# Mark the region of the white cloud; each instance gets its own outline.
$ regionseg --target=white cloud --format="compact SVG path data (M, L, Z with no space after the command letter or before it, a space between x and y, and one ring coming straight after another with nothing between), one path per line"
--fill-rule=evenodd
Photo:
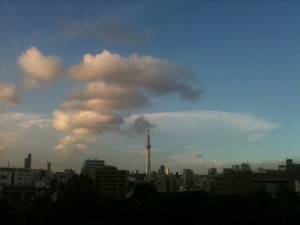
M79 154L90 149L94 148L95 142L96 144L96 139L93 137L82 135L76 135L72 134L74 135L69 135L64 137L60 139L58 144L54 149L58 151L60 154L60 156L65 157L69 155L70 154Z
M193 78L191 72L186 69L168 61L159 59L149 56L142 57L137 55L133 55L127 58L121 56L121 55L112 53L106 50L103 51L103 52L94 56L90 54L86 54L83 58L83 62L78 65L71 66L67 72L69 76L82 81L92 81L98 79L104 84L112 88L120 87L128 89L134 89L136 94L137 90L141 94L141 89L145 91L152 96L159 96L174 93L178 93L184 98L190 100L197 100L201 92L201 91L193 86Z
M200 153L196 152L191 153L193 154L177 155L173 155L167 158L166 161L168 163L176 163L183 164L185 166L190 166L194 165L199 164L201 163L200 159L203 157Z
M216 111L192 111L190 112L169 112L148 114L144 114L145 118L155 123L160 132L167 133L174 136L180 136L184 139L187 138L197 140L201 140L203 144L213 144L230 142L251 141L256 141L262 139L280 126L278 124L269 122L249 114L235 113ZM137 115L129 119L131 121L137 117Z
M79 134L92 133L94 134L109 131L120 132L120 126L124 123L124 119L129 116L134 112L150 105L150 100L155 97L173 93L179 94L185 99L192 101L197 100L201 92L199 89L194 87L193 78L190 73L174 64L164 60L156 59L150 56L142 57L135 55L125 58L120 55L112 53L106 50L95 56L88 54L85 55L81 64L71 66L67 72L68 76L78 80L88 82L82 89L71 91L63 104L61 108L53 112L53 127L59 130L72 131ZM140 123L130 128L141 131ZM145 121L139 121L146 125Z
M18 60L18 64L23 74L23 84L26 89L30 89L38 87L38 86L46 84L47 85L52 84L63 75L64 71L63 64L61 60L57 57L51 56L44 56L36 47L32 47L28 49L27 48L26 52L20 55Z

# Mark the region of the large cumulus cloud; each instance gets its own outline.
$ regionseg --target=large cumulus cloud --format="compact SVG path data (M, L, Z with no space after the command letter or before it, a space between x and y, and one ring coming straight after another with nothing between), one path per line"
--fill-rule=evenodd
M50 56L44 56L36 47L31 47L19 56L18 64L23 74L23 85L26 89L30 89L35 88L41 85L47 84L52 84L56 82L64 73L64 69L62 61L58 57Z
M197 100L201 93L200 89L195 84L194 78L188 70L168 61L154 58L150 56L142 57L137 55L133 55L127 58L117 54L105 50L97 55L86 54L83 58L82 63L70 67L67 72L67 76L86 83L84 87L80 89L71 91L60 108L53 113L54 118L53 123L53 127L59 130L68 130L78 134L93 133L99 133L107 131L119 131L120 127L124 122L124 119L140 109L151 105L151 99L169 94L179 94L184 100L193 101Z
M193 87L191 83L193 78L192 74L188 70L166 60L157 59L153 57L149 56L142 57L135 54L127 58L120 55L112 53L106 50L103 51L103 52L94 56L90 54L84 55L82 63L70 67L68 71L68 75L78 80L88 82L88 81L99 80L107 85L114 85L118 87L122 87L128 89L134 89L140 91L141 89L145 90L148 94L158 96L176 92L186 99L191 100L197 100L201 92L199 89Z

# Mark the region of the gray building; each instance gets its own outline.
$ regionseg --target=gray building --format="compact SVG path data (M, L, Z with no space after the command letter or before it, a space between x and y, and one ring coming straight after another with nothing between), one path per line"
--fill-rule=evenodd
M194 185L194 174L192 170L190 169L183 169L183 176L182 174L183 181L183 185L192 186Z

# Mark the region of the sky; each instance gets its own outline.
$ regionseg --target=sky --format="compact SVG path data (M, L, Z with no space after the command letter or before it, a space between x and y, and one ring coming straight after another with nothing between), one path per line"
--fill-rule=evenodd
M134 0L122 1L73 1L1 0L0 5L0 166L23 167L27 153L32 153L32 168L45 168L47 162L51 162L53 171L62 171L67 167L79 172L84 159L104 159L106 164L131 171L145 172L145 156L147 130L149 126L151 138L151 168L154 172L162 164L175 173L185 168L191 168L195 173L206 174L208 168L216 167L218 171L236 164L249 163L253 169L260 167L275 169L291 157L295 163L300 163L300 1L294 0L221 1L195 0L181 1L177 0L153 1Z

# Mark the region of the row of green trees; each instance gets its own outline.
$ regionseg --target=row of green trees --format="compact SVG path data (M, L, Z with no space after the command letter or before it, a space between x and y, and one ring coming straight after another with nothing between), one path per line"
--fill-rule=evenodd
M95 225L102 224L106 225L125 224L159 224L198 224L205 225L230 223L231 224L280 224L284 225L289 224L300 224L300 200L294 193L287 190L282 190L278 193L277 198L273 198L265 192L258 192L247 196L237 195L228 196L222 195L214 195L204 192L187 192L168 194L157 193L151 185L147 184L142 184L136 187L131 198L119 200L109 196L103 196L95 189L92 181L89 177L83 176L75 176L65 187L58 201L54 203L49 202L42 206L37 206L33 208L22 209L11 211L4 201L0 201L0 221L2 225L6 224L39 225L61 225L65 224L76 225Z

